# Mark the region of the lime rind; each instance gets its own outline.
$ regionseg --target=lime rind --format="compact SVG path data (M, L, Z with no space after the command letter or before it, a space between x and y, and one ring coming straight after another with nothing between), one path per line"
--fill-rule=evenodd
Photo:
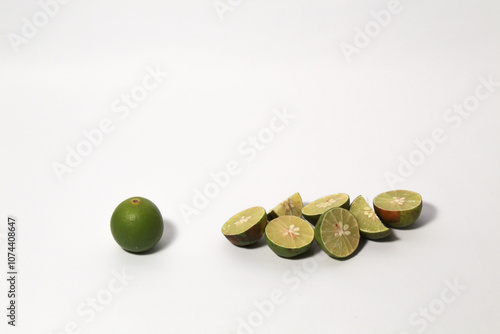
M303 202L301 197L298 192L290 196L275 207L269 212L268 216L271 220L276 218L280 216L289 215L300 217L302 214Z
M326 212L319 218L318 223L315 229L315 239L320 247L331 257L342 259L348 257L354 253L358 246L360 237L359 227L355 218L349 211L343 208L333 208Z
M386 237L391 234L391 230L385 226L375 212L369 205L363 196L358 196L352 203L349 211L352 213L358 223L361 235L369 239L380 239Z
M308 222L298 217L289 215L281 216L269 222L265 229L266 242L273 252L282 257L293 257L303 253L310 249L311 246L314 239L314 230Z

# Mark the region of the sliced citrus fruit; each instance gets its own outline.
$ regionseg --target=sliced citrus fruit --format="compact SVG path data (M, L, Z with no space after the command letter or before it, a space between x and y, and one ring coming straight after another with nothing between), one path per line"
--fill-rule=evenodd
M321 215L315 228L315 239L319 246L330 256L336 258L345 258L351 255L358 247L360 238L359 228L356 219L348 210L341 208L334 208Z
M268 214L269 219L271 220L278 217L278 216L289 215L300 217L302 214L302 209L303 205L302 198L298 192L292 195L272 209Z
M132 197L120 203L115 209L112 215L110 225L113 237L118 244L124 249L131 252L143 252L148 250L155 246L161 238L163 233L164 227L162 216L156 205L151 201L142 197Z
M358 196L352 203L349 210L353 215L358 223L361 235L369 239L380 239L385 237L391 234L391 230L384 225L374 211L363 197L364 196Z
M245 246L256 242L262 237L267 221L267 217L266 210L261 207L252 207L241 212L231 217L222 227L222 232L227 239L235 245L240 246Z
M268 223L265 229L265 235L268 246L279 256L288 258L296 256L305 252L310 248L314 239L314 230L308 222L298 217L289 215L285 215L274 219Z
M341 207L347 209L349 208L349 196L346 194L341 193L337 194L326 196L316 200L303 207L302 211L303 217L313 224L316 224L320 216L327 211L335 207Z
M422 199L421 195L415 192L406 190L393 190L380 194L375 197L373 202L375 211L385 225L393 227L405 227L410 225L418 219L422 209Z

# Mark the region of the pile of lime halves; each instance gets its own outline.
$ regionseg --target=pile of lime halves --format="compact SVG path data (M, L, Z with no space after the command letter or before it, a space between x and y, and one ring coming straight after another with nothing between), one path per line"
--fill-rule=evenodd
M417 193L406 190L394 190L377 195L373 201L373 210L362 196L358 196L350 205L349 195L341 193L322 197L304 206L300 195L297 192L279 204L267 214L263 207L252 207L233 216L222 226L222 232L229 241L238 246L246 246L255 243L265 234L267 244L277 255L288 258L294 257L307 251L315 240L321 248L331 257L340 259L350 257L358 247L361 236L370 239L379 239L387 237L392 233L389 227L399 228L408 226L416 221L422 211L422 197Z

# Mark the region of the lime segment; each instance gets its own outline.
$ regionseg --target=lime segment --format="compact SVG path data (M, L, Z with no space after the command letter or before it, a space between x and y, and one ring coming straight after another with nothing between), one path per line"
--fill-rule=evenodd
M349 208L349 196L346 194L340 193L323 197L312 202L305 206L302 210L302 214L307 220L313 224L316 224L320 216L325 212L333 208L337 207L341 207L347 209Z
M232 217L223 225L221 230L224 236L235 245L242 246L249 245L259 240L263 234L265 226L267 222L267 215L265 209L261 207L253 207L240 212Z
M358 196L351 204L350 211L356 219L358 223L361 235L369 239L378 239L383 238L391 234L391 230L385 226L383 224L372 208L371 208L367 202L362 196Z
M321 216L315 229L315 238L320 247L330 256L336 258L344 258L349 256L358 248L360 236L359 229L356 219L350 212L342 208L333 208L325 213Z
M291 215L295 216L300 217L302 213L301 213L303 205L302 198L298 192L292 195L272 209L268 215L269 219L273 219L279 216L287 215Z
M310 224L304 220L295 216L285 215L286 216L281 216L269 222L265 229L266 242L273 251L278 255L284 257L292 257L305 252L310 248L314 238L314 230Z

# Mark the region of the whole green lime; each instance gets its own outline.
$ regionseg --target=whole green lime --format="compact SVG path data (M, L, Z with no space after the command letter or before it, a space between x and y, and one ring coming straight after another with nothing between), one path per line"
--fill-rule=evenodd
M162 237L164 227L162 216L157 206L151 201L142 197L132 197L125 200L118 205L114 211L111 218L111 231L114 239L122 248L128 251L137 253L147 251L156 245Z

